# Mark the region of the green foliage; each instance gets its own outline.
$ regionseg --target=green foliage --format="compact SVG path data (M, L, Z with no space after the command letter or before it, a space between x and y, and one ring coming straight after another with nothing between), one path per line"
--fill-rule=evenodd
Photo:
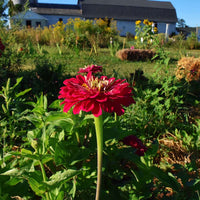
M177 127L190 127L190 124L187 123L187 114L182 116L182 112L185 108L184 100L186 100L187 89L184 85L180 85L178 81L173 77L165 74L165 78L161 80L159 84L155 84L153 81L149 80L150 84L144 88L140 88L140 82L136 80L136 86L135 90L136 94L136 104L127 108L127 112L122 117L123 122L126 124L125 126L130 128L135 131L144 135L149 138L156 137L165 130L172 131ZM178 122L183 120L184 124ZM157 75L159 74L155 74L155 80Z
M116 41L113 41L112 36L110 39L109 51L110 49L110 54L112 57L116 55L116 53L119 49L120 44Z
M151 22L147 19L145 19L142 24L140 20L136 21L135 24L136 24L135 29L135 34L136 32L135 38L136 42L135 43L135 47L139 49L149 49L151 47L154 33L157 33L157 28L155 27L153 27L153 22Z
M93 116L82 113L79 115L73 115L71 111L67 113L63 113L59 100L54 101L49 105L47 97L43 95L38 96L35 101L29 101L23 98L30 89L19 92L16 91L22 81L22 77L11 87L9 81L2 89L1 94L4 100L1 103L5 117L1 118L1 130L4 134L4 139L1 144L3 148L0 159L0 196L6 200L13 196L19 196L25 199L40 197L44 199L56 199L60 200L67 199L89 199L95 197L96 166L96 143L95 132L93 124ZM199 183L199 177L197 174L190 182L190 176L187 171L193 172L197 168L196 164L192 162L186 166L174 166L178 173L176 174L167 166L160 168L159 163L155 163L160 147L157 139L152 139L168 130L171 131L181 124L177 122L182 118L177 117L178 110L183 108L183 97L180 95L182 90L181 86L178 86L173 78L169 76L159 84L157 88L144 88L136 82L136 90L137 98L135 97L136 103L133 108L128 108L125 115L117 120L111 115L107 114L104 115L104 152L102 194L101 195L103 199L140 199L157 198L160 192L166 197L169 186L173 191L173 199L186 199L192 194L193 199L197 199ZM199 138L199 125L193 127L193 134L190 134L184 123L179 128L186 131L175 131L174 135L181 140L188 149L189 152L198 152L200 147ZM134 133L139 136L146 144L148 149L144 156L140 157L136 154L134 148L125 146L121 142L123 138ZM8 142L5 138L13 134L15 135L22 129L23 140L18 141L12 140L12 146L8 147ZM20 114L20 121L15 115L13 123L13 116L17 110ZM177 175L182 181L183 187L177 179ZM151 123L147 120L152 119ZM22 187L23 189L15 190Z
M9 187L9 184L16 186L21 183L25 184L27 180L30 187L35 194L36 195L48 199L63 199L65 195L63 191L59 192L65 187L69 187L69 194L65 194L70 196L71 187L71 183L66 183L69 181L80 173L80 169L75 169L65 168L66 163L71 161L63 160L60 158L67 159L60 156L64 149L60 148L58 144L62 145L65 138L65 134L69 134L69 137L75 129L73 119L69 118L61 111L48 111L47 109L48 105L46 97L42 95L37 98L37 102L25 102L34 108L20 112L20 120L26 121L26 126L24 126L17 121L17 116L10 116L9 111L11 108L12 102L11 95L15 95L15 103L16 109L18 104L16 100L30 90L26 90L15 94L14 89L19 85L21 79L18 79L16 84L12 87L9 86L9 80L1 95L5 98L5 107L3 103L2 106L5 115L8 115L7 119L3 118L1 121L2 125L1 127L4 141L2 141L3 152L1 152L1 160L0 176L5 178L4 180L10 177L9 183L5 186ZM27 139L25 139L19 144L12 140L12 145L22 145L20 146L16 146L17 150L19 147L21 151L10 151L9 153L12 157L7 157L8 148L6 148L8 144L5 138L14 135L16 138L17 134L16 127L20 128L24 128L23 133L24 137L27 133ZM79 160L82 160L81 151L72 161L73 163L80 162ZM1 191L3 192L1 196L6 196L6 191L4 194L3 190L4 186L2 184ZM56 162L60 167L58 170L55 164ZM33 126L27 126L29 121ZM52 104L52 108L55 107L56 103ZM14 117L15 123L11 123ZM22 146L26 146L29 148L22 148ZM9 125L10 130L5 126ZM47 175L47 168L50 174ZM11 115L15 115L13 111ZM78 158L78 162L74 160ZM60 164L58 160L62 160ZM72 155L73 151L69 154ZM9 164L10 160L12 164ZM65 165L61 165L62 162Z
M10 86L10 79L8 79L8 80L5 87L3 86L1 92L0 90L0 95L1 99L0 100L1 104L0 115L0 121L1 127L0 125L1 134L1 138L0 143L1 141L2 150L4 150L4 148L11 148L16 142L20 142L22 138L24 135L24 128L29 126L25 123L23 119L24 114L28 112L29 111L23 108L27 108L24 105L24 100L23 96L31 90L32 89L24 89L26 90L20 92L16 92L16 88L20 83L22 80L22 78L18 78L16 82L13 86Z
M200 47L200 45L198 41L197 34L195 32L191 32L191 33L187 38L187 48L192 49L199 49Z
M156 60L156 62L158 62L160 64L165 64L167 67L170 61L169 53L167 53L163 46L163 42L161 42L159 41L159 37L157 36L156 35L153 39L153 43L152 45L155 50L156 54L152 59L152 60Z
M98 26L102 25L102 30L98 29L98 36L92 37L88 40L89 35L93 30L90 23L81 22L81 26L74 33L73 28L65 32L64 24L58 24L50 29L26 30L20 31L15 36L16 30L0 29L1 38L7 48L0 59L1 72L0 111L0 199L7 200L18 196L25 200L32 199L73 200L94 199L96 183L96 140L93 119L93 115L82 113L74 115L71 110L67 113L63 113L63 108L60 100L56 100L63 80L74 75L79 68L89 64L96 64L105 66L105 74L110 77L122 78L127 77L131 84L134 82L134 97L136 104L127 108L123 116L116 118L112 115L104 113L104 137L102 199L114 200L118 199L125 200L142 199L174 199L178 200L199 199L199 156L200 140L199 136L200 126L198 118L199 110L199 82L187 83L183 81L177 81L174 76L173 67L169 61L170 54L166 53L166 48L162 47L161 39L156 40L159 69L152 69L152 63L120 61L113 56L118 47L118 42L114 35L112 46L108 49L100 49L100 46L109 45L110 34L103 37L107 25L101 19ZM147 147L146 155L139 157L136 153L136 149L122 144L123 138L133 134L138 136ZM174 158L173 150L159 142L165 137L166 141L180 142L186 156L184 161ZM86 50L91 44L95 44L98 49L98 57ZM171 54L179 54L184 53L181 49L185 44L182 38L176 44L184 44L178 47L181 53L176 49ZM132 74L140 66L146 73ZM167 158L173 159L174 163L166 163ZM84 33L86 26L89 30L87 34ZM96 43L92 43L92 39L97 39ZM183 156L183 152L179 151L180 155ZM105 43L100 42L105 39ZM55 35L50 37L51 33ZM25 78L16 78L21 76Z

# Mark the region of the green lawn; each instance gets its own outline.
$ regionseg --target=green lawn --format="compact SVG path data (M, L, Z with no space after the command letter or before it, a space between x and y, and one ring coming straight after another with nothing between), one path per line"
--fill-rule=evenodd
M85 67L83 66L88 65L94 64L103 66L103 67L107 74L112 74L114 70L122 76L125 77L129 76L130 73L134 73L138 69L143 70L145 76L149 77L155 72L157 67L161 67L161 68L165 69L165 65L158 65L155 61L153 62L150 61L146 62L141 61L139 62L126 61L122 61L115 56L111 57L109 49L105 48L98 49L98 54L90 53L90 49L82 51L80 50L74 50L61 48L62 54L59 54L57 47L52 47L44 46L42 49L49 53L45 54L45 56L47 59L51 60L54 65L63 65L64 73L67 74L75 75L79 68ZM172 48L165 49L171 58L171 61L169 65L168 70L173 74L176 67L177 62L181 55L180 51ZM200 50L188 50L183 52L188 56L192 56L196 57L200 56ZM29 59L23 67L23 69L34 69L33 59Z

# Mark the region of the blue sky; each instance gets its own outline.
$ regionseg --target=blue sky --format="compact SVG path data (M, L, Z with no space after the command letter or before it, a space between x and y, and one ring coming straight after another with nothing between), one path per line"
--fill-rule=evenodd
M200 26L200 0L158 0L161 1L170 1L176 9L177 15L177 17L185 20L186 24L187 25L192 27L196 26ZM45 3L61 3L72 4L76 4L77 2L77 0L38 0L38 2Z

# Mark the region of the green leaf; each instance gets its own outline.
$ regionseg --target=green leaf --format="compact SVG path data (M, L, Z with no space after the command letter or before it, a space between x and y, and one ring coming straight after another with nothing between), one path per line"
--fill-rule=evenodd
M61 190L56 198L56 200L63 200L64 198L64 192L62 191Z
M17 78L15 85L10 88L12 90L16 88L20 83L22 81L23 77L19 77L21 78Z
M51 126L57 126L69 132L72 130L74 124L72 120L69 118L65 118L67 119L62 119L54 121L51 122Z
M37 102L34 109L32 110L33 112L38 114L43 115L47 109L47 97L42 95L41 93L41 95L37 100Z
M5 183L10 186L14 186L21 182L22 180L20 178L14 177L15 178L11 178Z
M43 182L42 175L41 171L36 171L34 172L33 172L25 174L26 179L27 179L29 184L31 188L35 193L36 195L40 196L46 192L46 184Z
M9 160L13 160L13 156L9 153L6 154L1 157L0 155L0 165L2 165L5 161L5 163L11 161Z
M20 156L26 158L27 158L38 161L40 160L43 164L48 162L53 159L53 156L49 154L46 155L34 154L29 150L25 149L21 149L21 152L11 152L9 153L16 156ZM38 165L40 164L35 164Z
M47 118L46 117L46 122L50 122L62 119L66 119L67 118L67 114L63 112L56 112L52 111L54 112L49 112ZM73 124L73 119L72 121L69 117L68 120L69 121Z
M0 174L1 175L14 176L20 175L19 174L19 170L16 168L12 168L14 169L11 169L5 172Z
M4 113L8 112L7 111L7 110L4 104L2 104L2 108Z
M63 100L56 100L52 102L49 106L49 108L57 109L61 108L61 105L60 105L62 101Z
M41 128L41 127L43 124L42 118L41 120L38 116L32 115L30 115L23 118L29 121L34 124L36 128Z
M25 90L21 92L20 92L14 96L18 97L22 96L29 92L29 91L33 89L30 88Z
M84 148L77 147L79 146L77 145L67 144L65 143L67 142L63 141L59 143L57 143L55 150L55 160L56 164L60 165L61 164L68 166L73 165L78 162L83 160L87 158L90 152L88 149Z
M4 91L5 94L7 90L8 92L10 88L10 79L9 77L6 84L6 88L4 87L2 87Z
M28 150L24 149L21 149L21 152L10 152L12 155L25 157L28 158L35 160L40 160L40 156L36 154L32 154L32 152Z
M45 182L47 186L50 189L48 190L55 189L57 187L58 187L62 184L63 184L72 178L82 172L80 171L82 170L77 170L69 169L67 170L55 172L57 173L51 176L49 181Z

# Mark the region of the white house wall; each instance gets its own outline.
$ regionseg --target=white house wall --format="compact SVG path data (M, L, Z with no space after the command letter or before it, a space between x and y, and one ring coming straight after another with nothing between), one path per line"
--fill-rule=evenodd
M158 32L161 33L166 33L166 23L157 23ZM176 32L176 25L174 22L173 24L169 24L168 27L168 35L169 35L174 32L175 34Z
M120 32L121 37L122 36L126 36L127 34L128 33L135 34L135 22L131 21L125 21L117 20L117 28Z
M48 25L46 20L32 19L20 19L22 20L18 19L14 19L14 22L15 24L20 23L21 25L25 27L26 26L26 22L27 20L31 21L31 27L36 28L37 26L37 22L40 22L41 26L40 24L40 27L44 27Z
M48 25L52 25L57 23L61 17L61 19L62 19L64 24L66 24L68 20L68 19L72 18L70 19L81 18L78 16L71 16L57 15L43 15L45 14L41 15L48 19Z
M135 35L135 21L127 21L117 20L117 28L120 32L121 37L122 36L126 36L128 34L126 33L131 33L131 34ZM165 33L166 31L166 23L157 23L158 32L161 33ZM169 24L168 27L168 33L169 35L174 32L176 33L176 25L174 22L173 24Z

